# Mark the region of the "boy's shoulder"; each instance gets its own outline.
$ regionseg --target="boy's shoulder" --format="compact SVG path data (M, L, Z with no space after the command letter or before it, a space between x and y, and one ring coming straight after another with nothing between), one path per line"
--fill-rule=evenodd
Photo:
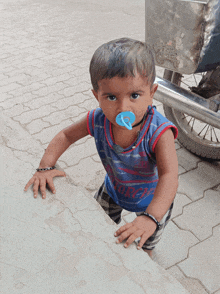
M89 132L90 135L94 136L94 130L98 128L103 128L104 126L105 120L105 116L101 108L98 107L98 108L92 110L88 112L87 119L87 128Z
M167 129L171 129L174 135L174 139L176 139L178 134L178 130L175 125L159 112L157 111L155 106L153 106L150 111L150 123L149 128L147 134L147 138L146 138L148 145L150 148L151 152L155 152L154 151L156 144L161 136Z
M161 123L168 122L172 124L172 122L170 121L163 115L157 110L156 106L152 106L152 108L150 109L152 109L151 113L152 117L152 122L157 122L157 125L160 125Z
M158 128L159 128L166 125L172 128L172 127L176 129L176 127L172 122L159 112L156 108L156 106L152 106L151 110L150 111L151 120L150 121L150 127L155 130Z

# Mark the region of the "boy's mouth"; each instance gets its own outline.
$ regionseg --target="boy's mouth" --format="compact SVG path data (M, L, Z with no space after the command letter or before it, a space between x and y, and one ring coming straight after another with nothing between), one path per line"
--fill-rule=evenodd
M126 112L122 112L118 114L116 118L116 122L118 125L126 127L128 130L132 130L132 123L134 123L135 119L135 114L133 112L127 111Z

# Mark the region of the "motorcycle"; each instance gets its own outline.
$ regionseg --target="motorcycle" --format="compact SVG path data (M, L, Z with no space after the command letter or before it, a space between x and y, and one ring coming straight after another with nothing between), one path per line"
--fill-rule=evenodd
M199 1L185 0L145 0L146 14L146 42L151 48L154 54L156 65L165 68L163 78L156 77L156 82L159 86L154 98L163 103L164 112L166 117L176 125L179 131L178 140L184 147L193 153L201 157L209 159L220 160L220 0Z

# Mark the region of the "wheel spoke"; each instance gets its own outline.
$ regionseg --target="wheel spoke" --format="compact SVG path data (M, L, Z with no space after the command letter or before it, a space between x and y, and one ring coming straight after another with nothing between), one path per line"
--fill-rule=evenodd
M198 135L199 137L202 132L207 126L206 124L204 127L200 132L199 134L198 132Z
M190 125L190 123L194 118L192 116L188 122L188 125Z
M215 159L220 159L220 129L212 126L203 121L201 121L193 116L183 112L172 109L172 113L167 110L167 117L170 116L170 120L174 119L173 120L176 125L179 129L179 141L188 149L197 155ZM192 87L197 87L206 73L200 73L198 74L194 74L181 77L181 87L191 92ZM189 139L187 142L187 138Z
M195 75L193 75L195 83L196 83L196 86L198 86L197 79L196 81Z
M203 137L204 140L209 129L210 125L206 125L207 127L207 129Z
M220 142L220 141L219 141L215 131L215 128L213 128L213 133L215 134L216 140L219 144Z
M193 130L194 124L196 119L194 118L191 129L192 132Z
M184 118L182 119L187 118L191 116L184 113L182 113L183 117Z

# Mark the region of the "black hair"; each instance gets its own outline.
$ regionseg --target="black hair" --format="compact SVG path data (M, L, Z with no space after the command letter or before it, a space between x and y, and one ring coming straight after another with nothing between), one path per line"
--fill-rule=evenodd
M127 38L123 38L111 41L100 46L95 52L91 60L90 65L90 72L91 82L94 90L97 91L98 89L98 82L103 79L110 79L116 76L121 77L134 76L138 73L142 76L148 78L148 83L152 86L154 82L155 78L155 65L154 58L152 53L146 44L140 41Z

